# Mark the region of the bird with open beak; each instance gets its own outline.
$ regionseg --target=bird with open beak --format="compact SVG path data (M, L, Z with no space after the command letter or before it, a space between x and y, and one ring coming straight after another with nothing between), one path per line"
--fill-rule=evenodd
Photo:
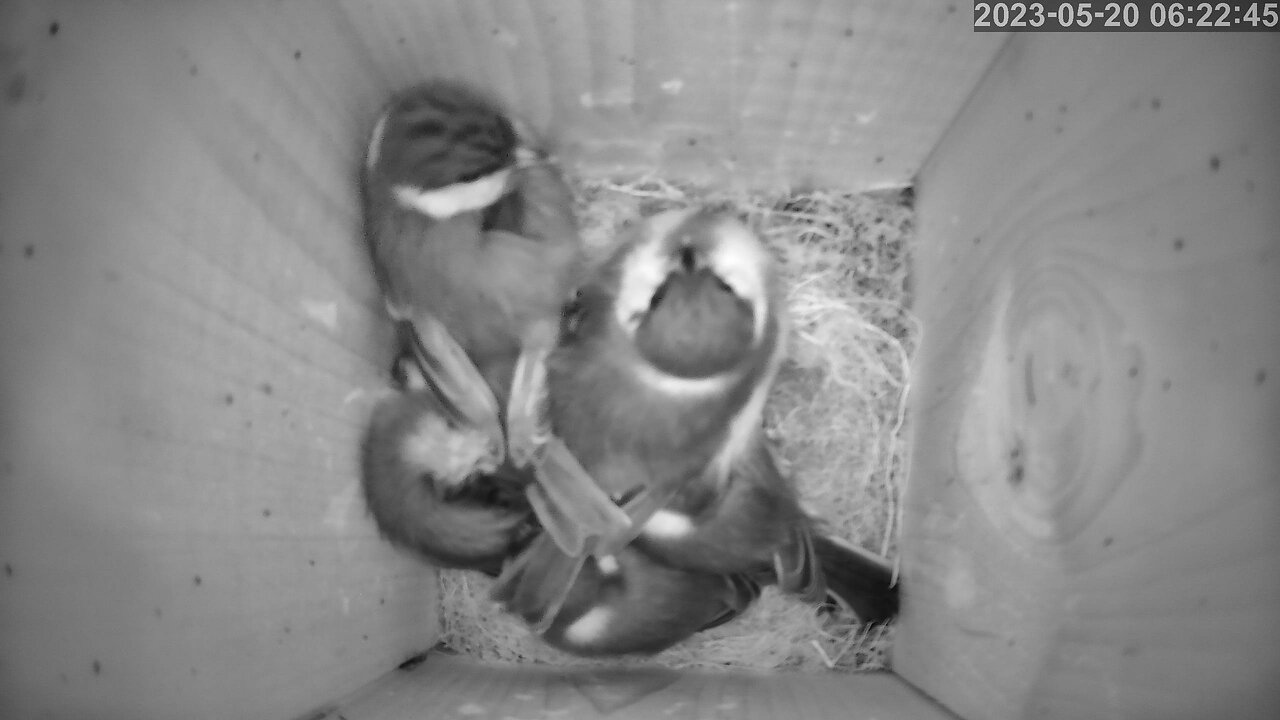
M557 341L564 306L578 281L582 247L568 186L530 130L520 128L491 98L463 83L435 79L396 94L377 121L369 143L361 180L366 239L390 315L411 324L410 344L445 417L456 426L476 429L487 439L488 462L517 469L532 468L534 480L524 489L531 507L557 547L578 556L627 531L631 522L555 436L548 434L545 421L546 357ZM467 478L449 477L440 481L465 483Z
M687 535L697 552L676 567L724 575L741 572L769 575L785 590L815 601L823 598L825 585L810 536L810 527L790 486L779 473L750 472L759 463L764 402L785 352L786 320L775 262L764 244L741 222L723 213L692 209L663 212L645 220L581 288L561 343L548 362L552 425L590 474L616 497L626 496L623 506L634 524L632 534L662 550L678 543L667 526L672 518L709 520L708 530ZM563 553L542 537L504 568L493 597L541 631L551 626L584 563ZM728 495L756 503L754 515L738 515L721 500L735 483L740 486L779 486L765 493ZM758 515L770 520L757 530Z

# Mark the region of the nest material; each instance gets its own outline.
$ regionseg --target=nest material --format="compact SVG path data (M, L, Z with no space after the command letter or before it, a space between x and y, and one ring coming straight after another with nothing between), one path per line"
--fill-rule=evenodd
M612 247L621 225L664 209L701 205L730 209L764 237L783 267L792 326L788 359L782 368L766 409L766 428L783 471L795 479L806 507L825 522L824 530L893 560L897 557L900 485L905 475L904 423L909 361L919 341L920 327L909 311L909 253L915 220L908 192L853 195L819 191L790 194L746 194L682 186L651 177L627 182L584 180L575 185L584 238L592 254L600 257ZM545 645L514 618L501 612L488 598L490 580L471 572L441 571L442 642L457 651L494 663L535 662L568 665L651 663L680 668L869 670L884 667L893 626L863 626L847 619L820 617L813 609L770 588L746 614L724 626L698 635L651 659L591 660L570 656Z

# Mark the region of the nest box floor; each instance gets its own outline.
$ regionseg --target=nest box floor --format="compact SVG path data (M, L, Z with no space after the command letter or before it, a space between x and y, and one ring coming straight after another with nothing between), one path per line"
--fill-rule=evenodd
M483 664L471 659L433 653L420 663L389 674L338 703L311 716L316 720L379 720L391 718L424 717L472 720L479 718L517 718L523 720L566 718L636 720L643 718L845 718L853 720L880 718L911 718L915 720L955 720L955 716L890 673L870 673L852 677L814 674L704 673L657 668L619 670L586 668L502 667Z

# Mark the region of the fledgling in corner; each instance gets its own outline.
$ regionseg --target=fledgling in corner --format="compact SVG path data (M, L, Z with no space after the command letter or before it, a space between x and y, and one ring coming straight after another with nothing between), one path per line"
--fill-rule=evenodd
M390 314L413 325L410 345L440 403L440 411L454 424L486 433L499 461L513 472L533 468L524 492L543 526L560 547L573 555L591 551L597 542L627 532L629 520L545 426L546 358L558 337L563 309L579 279L582 247L567 185L529 130L521 132L495 101L463 83L436 79L410 88L394 96L372 130L362 176L366 240Z
M440 567L471 569L496 577L506 558L520 550L539 529L523 494L525 478L504 476L489 447L490 437L477 429L458 425L443 413L435 393L428 387L418 367L403 354L396 359L397 390L375 404L361 447L361 477L365 501L382 535L394 545L409 550Z

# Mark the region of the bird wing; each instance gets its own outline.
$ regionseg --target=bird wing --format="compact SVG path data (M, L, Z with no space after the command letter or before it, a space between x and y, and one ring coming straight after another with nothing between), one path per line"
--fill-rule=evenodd
M499 413L499 404L491 389L475 364L441 321L430 312L417 312L410 318L398 318L401 341L419 367L425 380L440 402L442 413L457 425L479 429L491 438L492 444L499 452L499 462L505 454L505 437Z
M582 467L560 439L552 436L542 446L532 465L537 482L526 487L526 497L547 534L561 551L572 557L612 553L626 545L632 536L632 523L625 511L617 506Z
M774 567L780 591L796 595L806 602L820 603L826 596L827 589L823 566L819 559L811 530L806 522L798 521L789 533L788 542L774 553Z
M503 605L505 609L528 623L536 634L542 635L555 620L587 559L587 555L569 556L561 551L546 532L536 538L525 551L513 558L494 583L490 595L493 600Z

